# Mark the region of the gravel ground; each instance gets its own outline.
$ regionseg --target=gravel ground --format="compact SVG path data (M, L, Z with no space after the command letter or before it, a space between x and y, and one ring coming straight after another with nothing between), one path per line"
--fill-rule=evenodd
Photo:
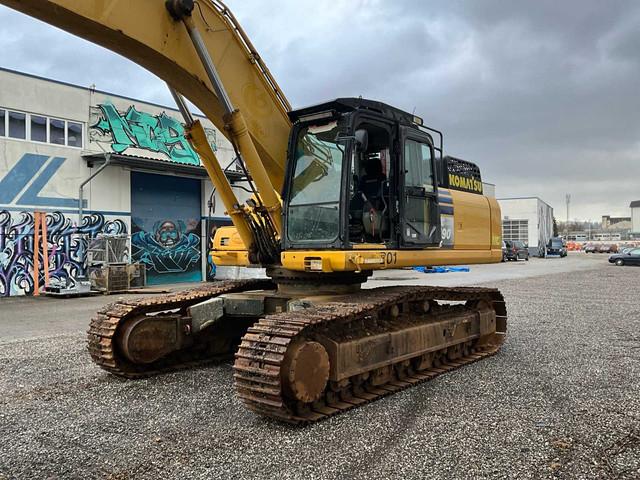
M503 291L509 308L509 336L500 354L413 388L309 427L291 427L257 417L243 408L234 396L231 366L226 364L137 381L124 381L104 373L89 362L82 335L72 334L0 343L0 479L11 478L178 478L329 478L586 478L640 478L640 268L599 266L592 270L492 283Z

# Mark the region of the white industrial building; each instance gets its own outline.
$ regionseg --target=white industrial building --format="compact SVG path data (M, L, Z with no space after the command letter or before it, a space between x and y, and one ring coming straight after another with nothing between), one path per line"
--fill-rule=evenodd
M495 184L491 183L483 182L483 194L486 196L495 198Z
M631 216L631 233L636 234L640 234L640 200L630 202Z
M502 211L503 231L503 240L516 240L525 242L528 246L531 255L543 255L548 241L553 235L553 208L538 197L524 197L522 198L507 198L497 199Z
M197 155L185 138L181 116L175 108L158 105L0 68L0 296L31 294L34 289L34 211L46 214L48 233L49 275L57 280L70 282L83 273L87 240L100 233L127 234L130 239L130 259L145 265L149 284L201 281L206 277L210 233L216 226L230 224L221 202L212 197L213 188ZM231 164L228 174L231 180L241 182L241 175L234 163L233 148L207 118L200 118L223 167ZM104 164L108 156L110 163L80 190L80 186ZM235 189L241 199L247 196L241 189ZM44 280L40 274L38 285Z

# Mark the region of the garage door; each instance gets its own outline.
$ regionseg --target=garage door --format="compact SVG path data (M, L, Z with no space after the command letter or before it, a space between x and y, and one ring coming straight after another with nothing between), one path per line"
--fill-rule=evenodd
M136 172L131 172L132 260L146 264L147 284L153 285L172 283L201 281L201 219L201 184L200 180Z

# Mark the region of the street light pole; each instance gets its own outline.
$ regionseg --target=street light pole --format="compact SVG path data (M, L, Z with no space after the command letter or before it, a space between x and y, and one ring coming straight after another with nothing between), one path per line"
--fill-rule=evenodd
M569 236L568 235L569 227L569 216L570 206L571 196L570 194L566 194L566 216L565 233L565 237Z

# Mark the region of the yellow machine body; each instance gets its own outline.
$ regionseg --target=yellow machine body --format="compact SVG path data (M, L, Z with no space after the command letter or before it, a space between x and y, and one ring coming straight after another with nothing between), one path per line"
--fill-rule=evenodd
M326 272L339 272L386 269L430 265L452 265L493 263L500 262L502 258L502 228L500 207L495 198L451 189L449 191L453 201L453 245L449 247L427 248L420 250L407 250L389 249L383 244L354 244L353 250L289 250L281 253L281 261L284 268L295 271ZM216 265L225 266L250 266L247 252L235 227L223 227L217 230L214 240L214 247L210 253Z

